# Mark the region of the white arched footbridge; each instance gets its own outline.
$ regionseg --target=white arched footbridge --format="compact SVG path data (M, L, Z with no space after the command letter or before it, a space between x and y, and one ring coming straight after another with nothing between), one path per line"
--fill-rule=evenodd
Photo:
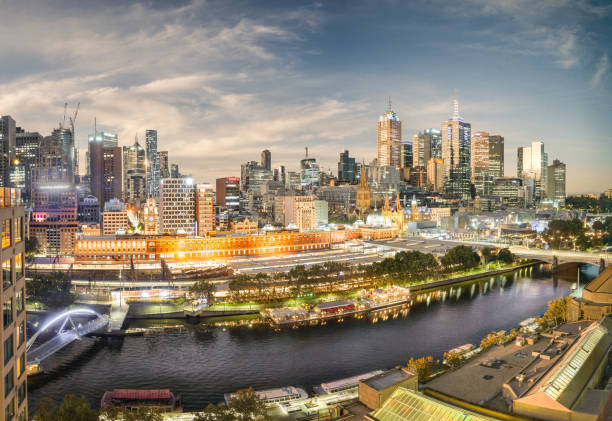
M89 308L81 307L67 310L53 317L44 323L32 337L28 339L26 346L28 364L34 364L39 363L75 340L81 337L96 331L108 325L109 321L108 317L104 316ZM60 326L56 333L52 338L34 348L34 344L41 334L49 330L52 326ZM73 316L85 316L92 319L83 324L74 322Z

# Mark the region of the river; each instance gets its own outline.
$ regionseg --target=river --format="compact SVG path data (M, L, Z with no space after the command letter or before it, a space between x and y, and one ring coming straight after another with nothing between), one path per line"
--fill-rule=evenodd
M465 284L460 288L446 288L430 295L420 297L408 314L375 323L366 319L328 325L276 331L267 327L211 328L202 323L187 326L182 332L164 333L153 336L100 339L86 338L65 348L45 362L50 371L29 383L29 400L31 407L44 396L60 400L66 393L84 394L96 408L104 391L116 388L169 388L182 397L185 410L198 410L210 402L222 401L224 393L251 386L257 389L299 384L310 390L313 385L378 369L390 368L407 362L409 358L430 355L439 359L446 350L467 343L477 344L490 331L516 327L521 320L545 312L547 302L568 293L571 283L554 279L539 266L503 275ZM165 321L173 325L184 321ZM160 323L138 321L138 326L148 323Z

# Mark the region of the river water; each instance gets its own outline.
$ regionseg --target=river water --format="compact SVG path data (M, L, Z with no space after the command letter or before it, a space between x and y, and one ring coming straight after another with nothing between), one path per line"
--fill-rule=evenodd
M549 301L569 293L570 282L554 279L539 266L473 282L451 289L447 288L419 297L408 314L375 323L367 319L349 321L344 323L277 331L267 327L211 328L203 324L188 325L182 332L164 333L153 336L100 339L86 338L69 346L46 361L49 372L29 383L29 402L32 407L42 396L60 400L66 393L84 394L96 408L104 392L116 388L169 388L181 396L186 410L202 409L208 402L222 401L224 393L251 386L256 389L295 385L309 388L319 383L403 364L411 357L431 355L439 359L446 350L467 343L477 344L489 331L513 328L524 319L544 312ZM183 321L166 321L173 325Z

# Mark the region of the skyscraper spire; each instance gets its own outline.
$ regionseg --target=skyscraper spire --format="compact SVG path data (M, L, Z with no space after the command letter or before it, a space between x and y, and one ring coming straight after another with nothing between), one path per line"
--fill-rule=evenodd
M390 96L388 96L387 99L386 113L391 113L393 112L391 100Z
M455 120L459 119L459 102L457 98L455 98L453 102L453 119Z

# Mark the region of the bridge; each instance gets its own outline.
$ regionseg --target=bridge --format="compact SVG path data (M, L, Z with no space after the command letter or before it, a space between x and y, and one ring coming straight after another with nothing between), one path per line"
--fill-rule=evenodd
M26 343L27 359L27 364L30 365L39 363L77 339L81 337L96 331L108 325L110 319L89 308L82 307L67 310L55 316L44 324ZM57 332L52 338L37 346L33 347L39 336L50 328L59 325ZM74 322L72 316L77 316L96 317L83 324Z

